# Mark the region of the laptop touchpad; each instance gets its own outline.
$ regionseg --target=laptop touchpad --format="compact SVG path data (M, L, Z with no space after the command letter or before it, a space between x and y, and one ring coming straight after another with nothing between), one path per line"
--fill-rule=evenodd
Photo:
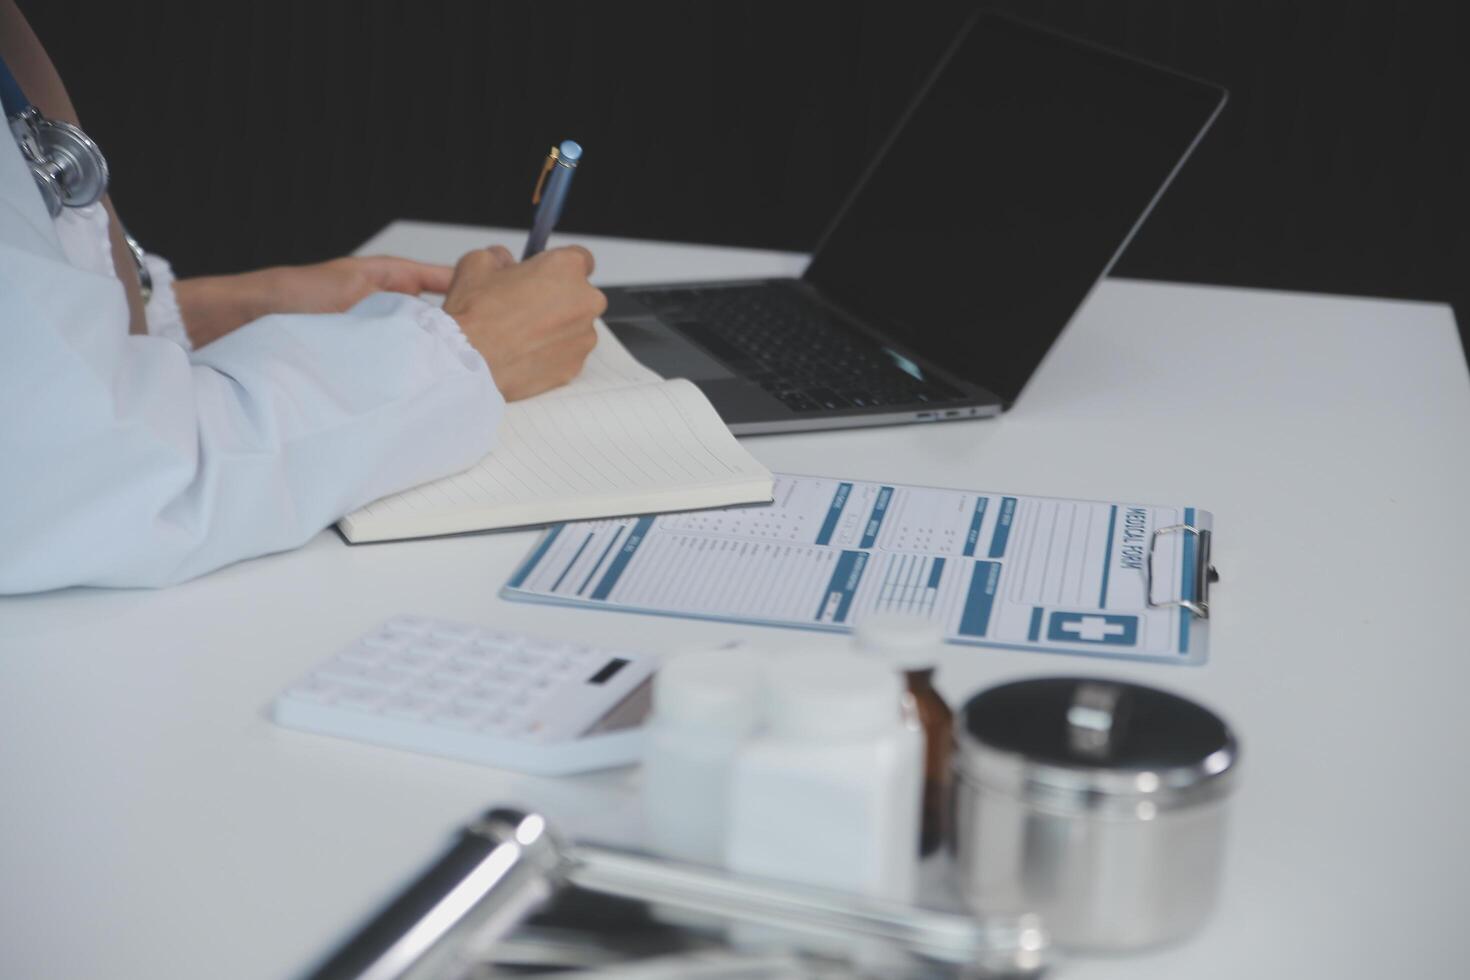
M732 373L713 358L655 318L649 317L606 319L607 325L635 359L664 378L682 377L692 380L710 380L735 377Z

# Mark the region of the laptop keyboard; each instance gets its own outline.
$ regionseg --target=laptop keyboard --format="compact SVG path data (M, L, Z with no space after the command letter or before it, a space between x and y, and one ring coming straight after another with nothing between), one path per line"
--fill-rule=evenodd
M774 284L632 291L634 296L738 373L755 382L796 412L806 412L949 401L960 397L960 391L935 379L920 380L900 367L879 343L850 327L797 290Z

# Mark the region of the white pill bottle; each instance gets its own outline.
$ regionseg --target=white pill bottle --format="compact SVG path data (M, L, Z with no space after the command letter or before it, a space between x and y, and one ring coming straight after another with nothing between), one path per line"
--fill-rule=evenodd
M902 675L879 662L850 652L804 652L770 658L765 668L765 727L741 746L733 761L728 795L729 815L725 838L725 865L734 871L788 880L906 903L914 898L919 848L924 762L924 735L906 699Z
M646 723L642 789L645 831L650 848L666 857L712 865L723 864L727 826L730 817L729 790L735 757L762 724L766 686L766 656L760 651L744 647L689 651L666 659L654 677L651 715Z

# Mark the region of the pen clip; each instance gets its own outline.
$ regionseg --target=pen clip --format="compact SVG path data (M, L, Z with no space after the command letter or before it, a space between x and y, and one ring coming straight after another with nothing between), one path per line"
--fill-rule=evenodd
M538 205L546 179L559 160L559 149L553 145L544 163L533 192L532 202L533 206Z

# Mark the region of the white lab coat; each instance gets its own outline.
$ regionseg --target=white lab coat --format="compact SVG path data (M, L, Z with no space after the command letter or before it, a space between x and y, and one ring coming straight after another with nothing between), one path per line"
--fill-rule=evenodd
M340 516L380 496L469 467L489 451L504 405L485 364L450 317L418 299L390 294L372 296L344 315L270 315L196 351L168 337L128 335L129 314L123 288L110 269L85 269L73 241L64 246L14 141L0 125L0 593L25 593L72 585L157 586L188 579L240 559L299 546Z

